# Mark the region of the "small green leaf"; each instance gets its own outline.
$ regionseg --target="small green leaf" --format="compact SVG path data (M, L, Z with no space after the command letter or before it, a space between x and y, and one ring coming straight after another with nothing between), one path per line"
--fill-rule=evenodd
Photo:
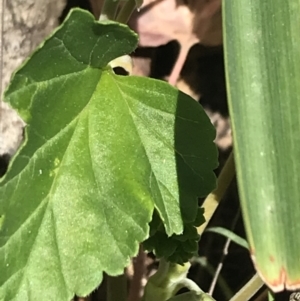
M173 254L174 254L178 244L172 237L168 237L164 232L157 232L156 235L155 235L151 237L143 243L145 249L150 251L155 250L155 254L158 258L162 258L163 257L167 258Z
M153 218L150 224L150 236L143 244L145 249L149 251L153 251L158 258L164 258L168 261L175 263L182 264L186 262L193 256L197 253L199 236L196 228L206 221L203 215L205 209L198 207L197 214L195 220L191 223L187 223L185 224L183 233L179 235L174 234L170 237L167 236L165 229L155 210Z
M200 208L199 206L196 218L194 222L193 221L194 226L198 227L202 225L204 222L205 224L204 212L204 208Z
M13 161L6 176L0 181L0 213L2 225L0 229L0 300L46 300L69 301L75 293L84 297L98 286L104 272L110 275L119 275L137 252L139 244L149 237L149 223L156 208L168 235L181 234L186 224L193 223L197 217L197 197L208 193L215 187L215 177L213 171L217 164L217 152L214 143L215 131L200 105L164 82L143 78L117 76L107 64L115 58L132 52L137 44L137 36L126 26L111 22L99 23L89 13L76 9L67 18L63 25L43 44L14 76L11 84L5 95L6 101L18 111L27 123L24 144Z
M145 249L149 251L154 251L155 255L159 258L165 258L166 260L174 263L183 264L186 262L197 253L197 249L199 237L197 230L195 226L191 224L186 224L184 228L184 232L182 234L178 235L175 234L170 237L168 237L163 227L159 228L156 232L152 233L152 236L143 243ZM150 222L150 226L152 225Z

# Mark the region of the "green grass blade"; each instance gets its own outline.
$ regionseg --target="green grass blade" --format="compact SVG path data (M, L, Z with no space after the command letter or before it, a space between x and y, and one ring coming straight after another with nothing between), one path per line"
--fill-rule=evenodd
M300 25L299 13L300 4L298 0L283 1L279 0L270 1L266 0L258 1L245 0L243 1L224 1L224 35L228 96L233 129L236 165L242 208L251 254L259 274L273 291L280 291L285 287L289 289L300 288L300 205L300 178L299 174L300 166Z
M211 232L219 234L224 236L228 238L235 243L240 246L247 249L249 248L247 241L230 230L222 227L211 227L206 230L207 232Z

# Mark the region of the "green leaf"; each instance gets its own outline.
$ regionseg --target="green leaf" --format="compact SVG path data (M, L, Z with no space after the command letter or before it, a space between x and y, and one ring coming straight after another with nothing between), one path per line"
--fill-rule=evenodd
M8 172L0 183L0 214L1 218L0 239L0 300L70 300L75 293L81 296L87 295L100 284L103 272L113 276L123 273L123 269L137 252L139 244L149 237L149 224L155 207L168 235L181 234L186 223L193 223L197 216L197 197L208 193L216 186L213 171L217 164L217 151L213 142L215 131L200 105L164 82L143 78L117 76L107 64L115 58L133 51L137 44L137 36L126 26L111 22L99 23L89 13L76 9L69 15L64 23L33 55L15 75L5 95L6 101L15 108L26 122L25 142L11 164Z
M300 122L300 24L299 20L300 2L296 0L255 1L247 0L245 1L224 1L224 33L226 68L230 113L232 121L237 172L242 208L251 254L258 272L267 285L276 292L286 288L292 290L300 288L300 241L299 237L300 229L300 188L300 138L299 134Z
M149 251L153 251L158 258L165 258L167 261L180 264L184 264L186 262L197 253L199 236L195 227L191 225L185 225L183 234L179 235L173 235L168 237L163 228L158 231L149 238L143 243L144 248Z
M175 234L169 237L167 235L164 230L165 229L160 229L143 243L145 249L149 251L153 251L158 258L165 258L166 260L174 263L183 264L186 262L197 253L199 236L196 227L192 225L185 225L183 234L179 235Z
M198 227L205 223L204 212L204 208L198 208L198 210L196 218L194 222L192 223L197 227Z
M153 215L153 218L150 224L150 236L143 244L144 248L149 251L153 251L158 258L165 258L167 261L180 264L184 264L186 262L197 253L198 249L198 243L200 236L199 236L196 228L200 225L205 222L204 215L203 217L204 209L202 208L198 208L196 218L194 222L185 224L183 233L178 235L175 234L170 237L166 234L165 228L162 222L155 211Z
M207 229L204 231L213 232L222 235L239 245L239 246L243 247L247 249L249 248L248 242L244 239L233 232L225 228L221 227L212 227Z

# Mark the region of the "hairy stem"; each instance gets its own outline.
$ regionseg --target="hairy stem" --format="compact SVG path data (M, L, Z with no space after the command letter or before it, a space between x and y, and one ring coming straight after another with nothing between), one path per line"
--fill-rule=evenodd
M163 257L161 260L160 258L158 269L154 275L152 276L151 277L152 281L156 283L160 283L164 281L164 280L167 276L170 265L169 261L168 263Z

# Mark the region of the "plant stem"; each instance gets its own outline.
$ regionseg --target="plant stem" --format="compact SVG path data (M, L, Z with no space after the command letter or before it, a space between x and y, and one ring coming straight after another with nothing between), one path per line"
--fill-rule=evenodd
M152 281L156 283L160 283L163 282L166 277L167 276L170 265L169 261L168 263L164 258L160 258L158 269L155 274L151 276Z
M198 233L200 236L203 232L214 213L219 203L225 194L225 193L233 179L235 174L235 168L233 152L231 152L218 178L217 183L217 187L213 192L209 194L203 203L202 207L203 206L205 210L204 215L206 222L197 228Z
M258 275L257 272L235 295L229 300L232 301L241 301L250 300L258 291L264 284L264 283Z
M221 272L221 270L223 267L224 262L226 257L228 254L229 247L231 242L231 238L227 238L223 249L223 253L218 265L216 271L209 289L208 294L212 296L216 285ZM231 230L234 231L235 228L238 221L238 219L240 215L240 210L238 210L235 216L231 226Z
M185 288L189 289L187 290L193 291L197 293L204 293L195 282L190 279L186 278L183 278L178 284L176 288L176 294L180 289Z
M194 263L201 265L201 267L205 268L209 275L213 277L215 275L216 271L216 269L209 263L205 257L194 257L191 262ZM220 275L217 280L217 283L221 290L224 295L225 299L228 300L233 296L233 293L231 289L228 285L224 278Z
M143 287L143 283L142 282L145 275L146 265L145 266L146 254L141 246L143 245L140 245L139 253L138 253L137 257L133 259L133 266L134 272L129 291L127 301L139 301L141 298L141 292Z
M123 274L117 277L107 276L107 301L125 301L127 298L127 279L125 274Z
M145 287L145 293L144 291L143 301L152 301L167 300L175 295L182 286L182 281L184 282L186 278L188 271L190 267L190 263L188 262L183 265L168 262L163 258L161 258L157 272L152 276L149 279ZM192 284L188 282L187 285L192 288ZM197 292L200 290L197 288Z
M115 20L117 9L119 4L119 0L105 0L103 5L99 19L100 21L105 20Z
M117 22L124 23L126 24L128 22L131 15L136 8L136 4L135 0L128 0L123 6L117 16L116 19Z

